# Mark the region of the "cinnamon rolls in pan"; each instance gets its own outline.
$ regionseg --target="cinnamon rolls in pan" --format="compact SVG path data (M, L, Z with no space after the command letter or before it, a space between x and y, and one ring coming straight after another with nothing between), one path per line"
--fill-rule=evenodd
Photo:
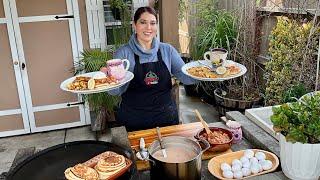
M127 164L126 159L124 156L111 151L107 151L89 160L82 164L78 164L65 170L65 177L69 180L104 180L112 178L116 174L120 171L125 168Z
M108 179L108 178L122 169L126 167L126 161L124 156L114 153L110 153L109 156L105 157L98 161L97 165L94 167L97 172L98 172L100 180L101 179Z

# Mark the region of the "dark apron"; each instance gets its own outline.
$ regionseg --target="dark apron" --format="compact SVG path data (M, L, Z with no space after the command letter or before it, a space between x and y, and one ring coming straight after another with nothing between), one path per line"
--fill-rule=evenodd
M172 83L171 80L171 75L162 59L160 48L157 53L158 61L149 63L140 64L139 60L139 56L135 54L135 58L134 77L131 81L127 90L122 96L122 101L120 105L120 108L117 114L117 120L130 131L146 129L177 124L179 121L177 107L171 96Z

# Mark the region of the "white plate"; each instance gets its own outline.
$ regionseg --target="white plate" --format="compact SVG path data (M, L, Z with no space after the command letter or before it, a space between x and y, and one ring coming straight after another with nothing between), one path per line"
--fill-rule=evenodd
M233 64L240 68L241 70L238 74L232 75L226 77L220 78L205 78L194 76L188 73L187 70L188 69L192 67L205 67L205 66L201 64L197 61L190 62L186 64L182 67L182 72L188 76L189 76L195 79L202 81L222 81L231 79L242 76L243 75L247 72L247 68L241 64L238 63L230 60L227 60L226 63L226 65L231 64ZM204 60L198 60L202 62L200 63L206 64L210 66L210 61Z
M69 90L67 87L68 84L72 83L75 79L76 77L80 76L93 77L93 75L97 72L92 72L78 75L65 80L60 84L60 88L65 91L66 91L79 94L90 94L103 92L118 88L122 86L133 79L134 75L132 72L128 71L127 71L125 76L118 84L110 86L105 86L100 88L96 88L92 90Z

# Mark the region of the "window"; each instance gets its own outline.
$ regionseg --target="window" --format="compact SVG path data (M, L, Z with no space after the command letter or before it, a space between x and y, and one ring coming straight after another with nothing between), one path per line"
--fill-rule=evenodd
M107 41L107 45L112 45L115 43L114 40L114 32L116 29L121 27L120 12L116 10L112 10L110 4L110 0L104 0L103 2L104 14L106 31ZM122 0L125 2L132 15L132 9L133 9L132 5L132 1L128 0Z

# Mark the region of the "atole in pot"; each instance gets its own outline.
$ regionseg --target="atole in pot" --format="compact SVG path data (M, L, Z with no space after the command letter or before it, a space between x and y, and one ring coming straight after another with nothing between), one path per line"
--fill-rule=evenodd
M203 152L207 150L211 146L208 142L204 140L194 141L188 138L179 136L168 136L163 138L163 143L168 157L164 158L161 152L159 141L155 141L149 146L148 150L150 161L151 170L150 171L151 179L165 179L192 180L201 179L201 157ZM206 144L203 150L199 144L200 143Z

